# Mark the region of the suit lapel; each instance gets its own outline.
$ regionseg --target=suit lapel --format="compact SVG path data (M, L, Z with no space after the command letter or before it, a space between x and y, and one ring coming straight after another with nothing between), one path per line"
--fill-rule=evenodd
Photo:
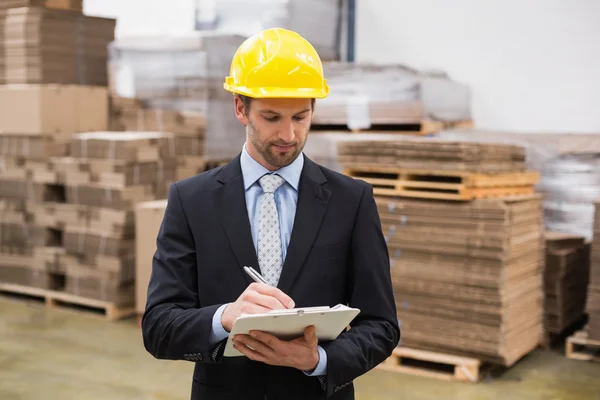
M313 244L326 211L331 192L322 186L327 181L319 167L305 156L305 162L299 185L298 201L294 224L286 256L278 286L285 293L289 292L295 279L301 268Z
M214 190L213 195L215 205L234 254L238 262L240 269L244 266L250 266L259 271L258 261L252 238L250 224L247 211L243 182L243 178L241 173L240 160L239 155L223 168L217 178L223 185ZM244 273L249 283L253 281Z

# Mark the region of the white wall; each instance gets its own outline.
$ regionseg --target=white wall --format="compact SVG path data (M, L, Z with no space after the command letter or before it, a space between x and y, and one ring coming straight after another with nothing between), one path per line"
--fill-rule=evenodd
M591 132L600 133L600 1L590 0L357 0L357 21L356 60L381 63L398 62L419 68L444 70L453 78L472 87L472 107L476 124L482 128L524 131Z

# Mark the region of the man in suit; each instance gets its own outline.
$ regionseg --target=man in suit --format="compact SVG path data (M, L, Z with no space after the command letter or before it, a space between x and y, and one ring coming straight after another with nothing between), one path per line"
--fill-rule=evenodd
M389 258L371 186L319 166L301 152L307 138L316 98L324 98L329 92L318 55L312 46L295 32L276 28L263 31L247 40L236 53L224 88L234 93L235 115L246 128L246 142L240 154L224 166L176 183L169 190L167 209L158 236L142 327L145 348L156 358L195 361L191 399L354 399L353 380L385 360L397 344L400 336L391 282ZM350 328L333 341L318 342L314 327L307 327L302 337L286 342L263 332L253 332L233 338L235 346L244 357L223 357L224 344L235 321L242 313L260 313L275 309L335 305L340 303L361 309ZM268 284L253 282L243 270L244 265L253 267L263 275Z

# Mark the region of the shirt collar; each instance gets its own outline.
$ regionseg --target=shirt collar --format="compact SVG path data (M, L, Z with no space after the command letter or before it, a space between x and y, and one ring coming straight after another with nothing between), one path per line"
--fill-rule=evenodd
M240 160L245 190L247 190L258 180L264 175L271 173L270 171L255 160L250 156L246 149L246 145L244 144ZM303 168L304 160L302 151L297 158L289 165L273 172L275 172L297 191L301 174Z

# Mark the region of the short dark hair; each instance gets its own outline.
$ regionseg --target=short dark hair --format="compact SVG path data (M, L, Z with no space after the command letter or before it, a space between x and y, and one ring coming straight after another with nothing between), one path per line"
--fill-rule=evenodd
M247 114L250 109L250 106L252 99L251 97L239 94L235 94L239 97L243 104L245 113ZM311 107L314 111L314 108L316 100L317 99L313 98L311 100Z

